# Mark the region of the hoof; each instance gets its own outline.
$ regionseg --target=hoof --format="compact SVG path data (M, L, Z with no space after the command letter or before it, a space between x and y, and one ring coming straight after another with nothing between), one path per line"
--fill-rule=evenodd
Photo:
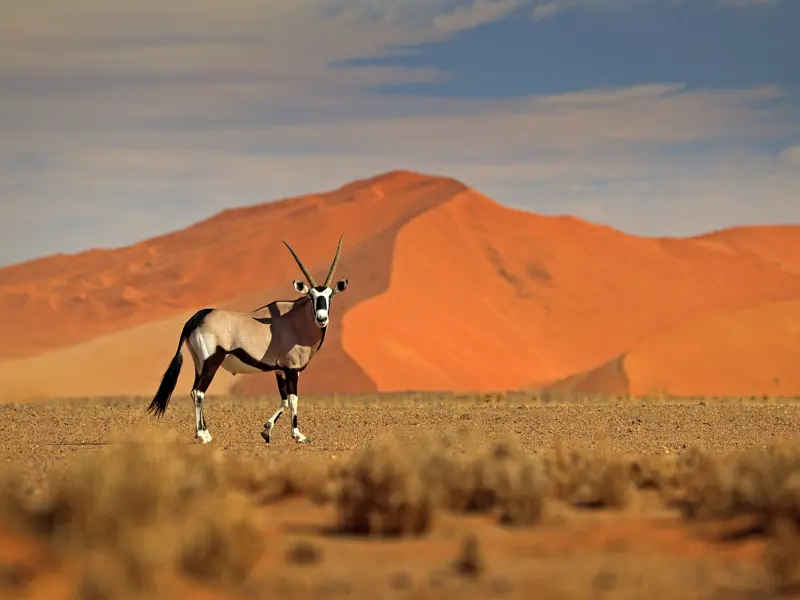
M199 440L204 444L209 443L212 441L212 437L209 432L207 430L199 432L198 432L194 438Z
M267 430L263 430L260 434L266 443L270 443L270 432Z

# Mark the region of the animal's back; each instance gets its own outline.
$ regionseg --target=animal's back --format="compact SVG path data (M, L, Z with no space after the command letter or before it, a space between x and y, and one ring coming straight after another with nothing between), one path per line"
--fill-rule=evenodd
M221 309L216 309L206 315L200 329L205 339L213 342L215 346L230 351L242 349L259 359L265 354L272 340L271 330L268 325L269 321L263 322L254 314L229 311ZM212 353L214 349L209 349Z

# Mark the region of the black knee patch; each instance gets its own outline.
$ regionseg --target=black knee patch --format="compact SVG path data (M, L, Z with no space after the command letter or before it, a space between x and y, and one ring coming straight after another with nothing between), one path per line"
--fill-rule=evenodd
M297 428L298 426L298 422L297 415L294 415L292 419L292 428Z

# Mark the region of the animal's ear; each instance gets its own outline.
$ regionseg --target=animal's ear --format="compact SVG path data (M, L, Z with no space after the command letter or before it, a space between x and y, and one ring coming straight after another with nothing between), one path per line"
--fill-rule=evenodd
M294 288L298 293L303 294L307 294L309 290L308 289L308 288L304 282L298 280L294 280L293 282Z
M341 293L339 292L344 292L346 288L348 283L348 279L340 279L336 284L334 288L334 294Z

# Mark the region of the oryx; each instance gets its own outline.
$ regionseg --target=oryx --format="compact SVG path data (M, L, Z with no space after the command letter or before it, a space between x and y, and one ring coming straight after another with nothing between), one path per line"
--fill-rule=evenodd
M343 238L342 234L324 285L318 285L290 245L284 242L311 287L298 280L293 281L294 289L303 296L291 301L275 301L251 312L235 312L219 309L203 309L194 314L184 325L175 354L164 374L159 387L147 410L158 416L163 415L177 382L182 365L182 345L186 342L194 364L196 374L190 395L195 407L196 437L205 443L212 441L203 415L203 398L219 367L233 374L248 374L270 371L275 371L281 400L280 406L265 424L261 436L269 444L271 430L288 405L292 416L291 435L298 444L311 442L298 429L298 377L322 346L330 316L330 304L333 296L346 290L348 279L340 279L334 286L330 287L339 258Z

